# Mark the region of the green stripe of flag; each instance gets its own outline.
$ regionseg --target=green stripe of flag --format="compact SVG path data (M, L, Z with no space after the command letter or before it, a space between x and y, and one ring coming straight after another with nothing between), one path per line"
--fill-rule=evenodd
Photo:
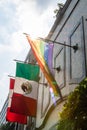
M38 65L28 64L22 63L18 63L17 61L16 67L17 65L16 70L16 77L20 77L30 80L38 81L39 79L39 73L40 69Z

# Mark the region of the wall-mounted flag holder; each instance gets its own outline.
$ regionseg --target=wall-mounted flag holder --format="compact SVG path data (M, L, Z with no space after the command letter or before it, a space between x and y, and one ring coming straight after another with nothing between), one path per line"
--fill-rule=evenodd
M57 44L58 44L72 48L74 50L74 54L78 49L78 44L77 44L73 46L59 42L50 40L51 39L45 39L40 37L38 38L46 42L51 42Z
M61 70L61 66L57 66L59 67L53 68L54 69L59 73Z

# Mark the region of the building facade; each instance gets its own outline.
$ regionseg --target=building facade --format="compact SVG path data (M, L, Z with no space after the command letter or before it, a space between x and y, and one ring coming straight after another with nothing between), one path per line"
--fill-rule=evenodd
M8 98L7 98L4 104L0 113L0 125L7 123L6 122L6 117L5 119L6 115L6 111L8 106Z
M60 88L63 97L63 101L61 101L60 97L54 97L50 94L49 85L47 86L46 87L44 83L48 83L44 76L44 75L41 70L40 72L40 82L38 90L37 113L36 118L29 117L28 125L23 127L20 127L20 130L24 129L25 130L56 130L56 125L58 124L59 118L58 114L62 109L63 105L67 99L68 94L75 89L75 88L87 75L87 7L87 0L67 0L64 6L60 9L58 13L55 21L46 39L48 39L54 42L53 58L53 62L54 76ZM36 63L36 61L33 55L32 50L30 50L27 56L25 61L27 62Z
M58 12L56 20L46 39L48 39L54 42L53 58L53 62L54 74L56 80L60 88L64 101L61 101L59 97L55 97L53 100L49 90L49 86L47 87L43 85L39 84L38 97L37 115L36 122L36 130L56 130L56 125L58 124L58 120L59 120L58 114L62 109L62 107L67 98L68 94L72 91L73 91L76 86L86 77L87 73L87 27L87 7L86 9L87 4L87 0L81 1L83 0L67 0L63 8ZM42 72L40 74L40 82L43 83L47 83L47 82ZM59 71L56 69L60 68Z

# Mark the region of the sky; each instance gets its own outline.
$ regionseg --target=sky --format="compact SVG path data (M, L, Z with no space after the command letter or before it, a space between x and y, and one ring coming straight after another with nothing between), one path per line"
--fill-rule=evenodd
M7 75L14 76L15 76L16 64L16 63L14 60L14 59L22 61L24 61L27 55L30 48L29 44L24 34L22 33L27 33L34 37L46 37L50 30L55 20L55 16L54 11L57 7L57 3L65 3L66 0L0 0L0 110L1 110L4 104L8 94L9 90L9 80L11 78Z

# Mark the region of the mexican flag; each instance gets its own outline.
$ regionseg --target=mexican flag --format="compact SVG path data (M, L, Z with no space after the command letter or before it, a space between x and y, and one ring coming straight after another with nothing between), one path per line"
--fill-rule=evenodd
M11 112L14 112L19 114L23 114L27 116L31 116L35 117L36 116L37 106L37 102L38 86L38 82L37 82L39 78L39 66L30 64L18 63L17 62L16 72L16 76L15 81L14 90L12 98L11 107ZM26 68L27 66L27 70Z
M15 79L12 79L11 77L10 81L9 94L8 101L8 105L6 113L6 121L13 122L17 122L23 124L27 124L27 116L20 114L15 113L10 111L12 98L14 86Z

